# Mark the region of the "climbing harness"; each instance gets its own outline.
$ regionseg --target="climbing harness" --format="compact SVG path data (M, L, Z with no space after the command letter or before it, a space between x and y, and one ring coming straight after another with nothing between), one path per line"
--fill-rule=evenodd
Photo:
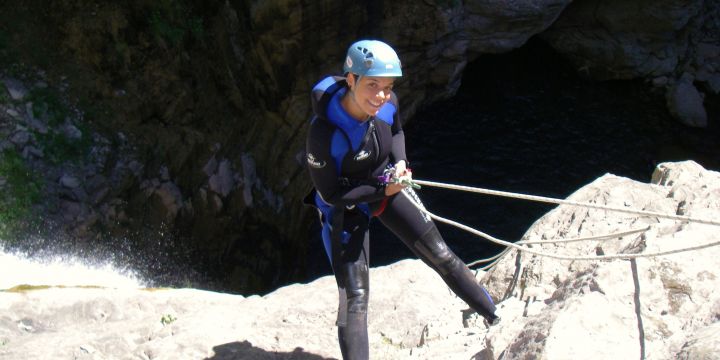
M629 259L654 257L702 249L714 246L720 245L719 241L671 250L648 253L623 253L607 255L585 256L567 256L532 249L526 245L564 243L592 240L608 240L647 231L650 227L629 230L615 233L596 236L556 240L531 241L525 240L514 243L502 240L483 232L452 220L441 217L430 212L421 204L415 201L403 191L402 193L420 210L425 213L433 219L456 227L484 238L494 243L508 247L504 251L490 258L476 261L467 265L471 266L491 262L481 270L493 267L501 257L512 249L537 255L562 260L596 260ZM648 211L586 203L559 199L471 187L420 180L405 179L405 184L411 185L436 187L470 192L526 200L612 211L677 220L720 226L720 221L679 215L666 214ZM399 179L389 179L388 182L399 182Z

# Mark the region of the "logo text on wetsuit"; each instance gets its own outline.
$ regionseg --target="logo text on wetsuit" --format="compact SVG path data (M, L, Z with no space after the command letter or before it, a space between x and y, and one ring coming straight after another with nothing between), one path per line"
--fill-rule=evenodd
M318 161L312 153L308 153L306 158L308 163L311 167L319 169L325 167L327 162L323 161Z
M410 187L407 187L402 190L409 198L422 207L424 207L424 206L422 202L416 192ZM421 211L422 216L423 218L426 223L431 221L431 219L428 214L424 211Z
M371 153L365 150L363 150L359 152L354 158L355 161L361 161L369 157L370 154Z

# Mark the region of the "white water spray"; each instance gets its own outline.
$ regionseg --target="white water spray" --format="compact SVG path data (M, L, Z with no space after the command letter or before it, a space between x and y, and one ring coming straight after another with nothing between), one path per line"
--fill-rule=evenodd
M143 283L134 273L121 270L109 264L102 264L94 265L77 258L66 258L59 256L43 259L29 259L19 254L8 254L0 247L0 290L7 289L20 285L55 286L95 286L113 288L135 288L144 287Z

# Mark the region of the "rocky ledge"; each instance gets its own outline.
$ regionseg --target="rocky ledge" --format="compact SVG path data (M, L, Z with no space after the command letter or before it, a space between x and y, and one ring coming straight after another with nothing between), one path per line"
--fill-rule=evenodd
M370 340L373 359L540 359L604 359L637 358L668 359L717 359L720 352L720 246L699 250L631 260L556 260L526 253L508 252L490 272L478 272L478 279L486 284L498 303L502 323L489 329L456 298L430 269L414 259L371 270ZM323 277L311 283L287 286L265 296L242 296L187 289L144 289L58 288L0 292L0 357L11 359L73 358L78 359L339 359L334 324L337 295L333 278ZM642 232L615 239L557 244L532 244L533 249L557 255L584 256L630 253L639 255L718 242L718 226L575 207L563 205L541 218L527 231L524 240L554 240L599 235L633 229L649 228ZM659 164L649 185L607 174L572 194L570 200L708 219L720 219L720 173L704 169L692 161Z

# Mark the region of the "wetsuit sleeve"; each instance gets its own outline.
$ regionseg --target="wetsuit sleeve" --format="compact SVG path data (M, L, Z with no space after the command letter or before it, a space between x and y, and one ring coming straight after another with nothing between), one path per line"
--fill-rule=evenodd
M306 159L311 179L316 189L320 194L324 201L334 206L342 206L373 202L380 200L385 197L385 187L379 184L375 185L359 185L353 186L342 181L338 176L337 168L335 161L332 157L330 152L332 137L332 131L329 131L321 126L312 126L307 139L306 148ZM316 121L322 121L317 118Z
M402 127L400 115L399 103L397 97L393 92L391 101L395 104L396 110L393 116L392 133L392 148L391 153L395 162L402 160L405 160L408 164L405 147L405 140L404 133Z

